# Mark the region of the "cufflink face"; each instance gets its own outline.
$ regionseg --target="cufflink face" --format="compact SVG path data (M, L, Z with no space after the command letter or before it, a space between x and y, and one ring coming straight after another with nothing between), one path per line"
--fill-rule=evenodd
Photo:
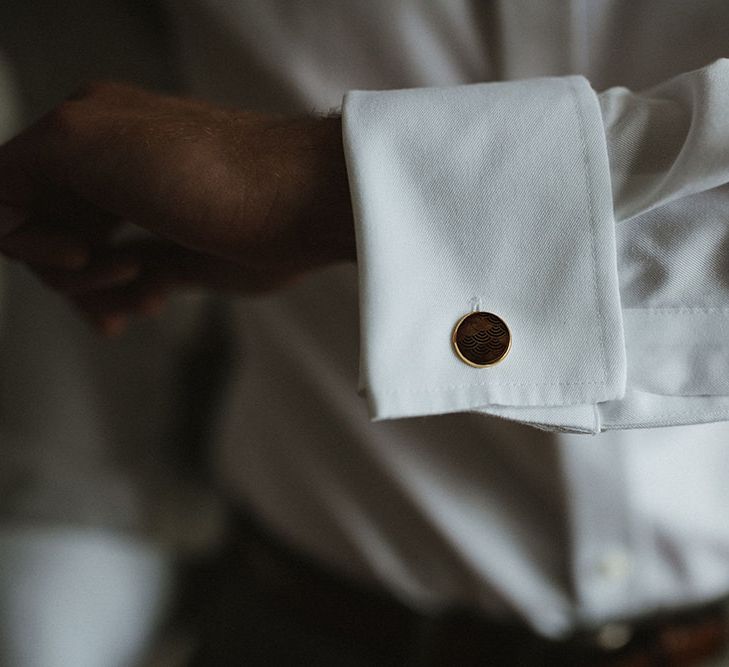
M464 316L458 321L453 332L452 341L456 353L461 360L472 367L483 368L495 365L504 359L508 354L511 348L511 334L505 322L495 314L486 312L473 312Z

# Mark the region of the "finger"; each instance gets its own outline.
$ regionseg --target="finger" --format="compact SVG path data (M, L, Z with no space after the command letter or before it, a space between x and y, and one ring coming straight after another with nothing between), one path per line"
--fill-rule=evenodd
M149 315L157 313L162 308L168 293L165 287L155 282L142 278L124 287L71 296L72 302L87 315L99 321L106 317L122 315L129 316L136 314Z
M159 294L150 294L137 305L136 309L132 313L124 309L114 312L108 312L100 313L96 312L82 311L95 328L103 335L107 337L116 337L123 333L128 327L132 316L139 315L153 316L159 314L164 306L167 296L161 293Z
M143 265L144 274L166 288L167 292L193 287L202 287L220 292L244 294L269 291L292 282L295 276L267 270L251 269L229 261L190 250L169 242L152 239L147 239L126 245L124 251L137 258Z
M73 305L98 332L107 337L118 336L127 329L132 318L140 315L151 316L159 314L163 308L166 298L162 293L155 295L149 295L138 301L131 303L127 300L112 299L107 305L100 309L93 305L83 302L74 301Z
M127 257L119 257L106 260L94 259L91 265L80 271L63 271L56 269L48 269L44 267L30 266L34 271L48 287L65 294L72 295L106 290L130 284L139 278L142 270L141 264L137 260Z
M128 328L130 321L134 315L142 315L151 316L158 315L161 311L164 305L166 298L163 294L157 295L148 295L136 308L133 312L122 309L116 312L107 312L101 313L81 310L90 322L100 333L106 337L115 337L120 335Z
M26 224L0 239L0 251L11 258L24 261L30 265L74 271L83 269L88 263L90 255L88 245L84 242L34 224Z
M61 187L56 187L48 183L44 192L39 192L33 202L31 220L37 226L84 241L90 248L101 247L108 243L122 224L121 218L112 213L103 209L80 197L75 193Z
M136 281L124 287L80 294L71 297L72 302L101 334L108 337L118 336L126 330L132 317L141 315L148 316L158 315L162 310L174 285L168 277L143 273Z

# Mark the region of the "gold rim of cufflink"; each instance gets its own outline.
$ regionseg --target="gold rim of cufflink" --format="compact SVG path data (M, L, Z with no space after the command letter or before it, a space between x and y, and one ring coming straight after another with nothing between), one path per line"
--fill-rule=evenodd
M496 365L505 359L511 350L512 340L511 332L503 319L493 313L482 311L473 311L462 316L455 326L451 337L454 350L460 360L474 368L487 368ZM492 359L478 360L496 351L496 356ZM484 328L484 319L489 323L489 329ZM480 324L475 324L478 319Z

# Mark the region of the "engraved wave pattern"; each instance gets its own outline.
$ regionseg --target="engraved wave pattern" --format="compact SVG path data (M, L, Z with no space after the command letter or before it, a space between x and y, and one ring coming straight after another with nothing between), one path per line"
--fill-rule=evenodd
M496 316L492 314L487 314L481 317L485 318L491 325L489 331L492 335L499 336L504 336L509 334L502 320Z
M459 342L459 346L464 350L475 353L479 356L486 355L490 352L499 352L505 347L504 343L497 337L493 336L488 332L479 332L469 336L463 336Z
M459 338L458 344L465 356L473 361L486 362L499 356L504 350L507 344L509 334L503 322L497 317L491 314L484 314L479 319L488 321L489 325L487 330L483 329L470 334L462 334Z

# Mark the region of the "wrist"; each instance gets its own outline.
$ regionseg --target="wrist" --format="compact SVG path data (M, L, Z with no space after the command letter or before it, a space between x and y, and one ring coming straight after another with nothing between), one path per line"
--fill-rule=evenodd
M302 190L304 207L300 232L300 244L316 263L329 263L343 261L356 261L356 251L354 225L342 138L341 117L307 118L304 135L308 136L300 156L302 163L299 169L304 175L305 184Z

